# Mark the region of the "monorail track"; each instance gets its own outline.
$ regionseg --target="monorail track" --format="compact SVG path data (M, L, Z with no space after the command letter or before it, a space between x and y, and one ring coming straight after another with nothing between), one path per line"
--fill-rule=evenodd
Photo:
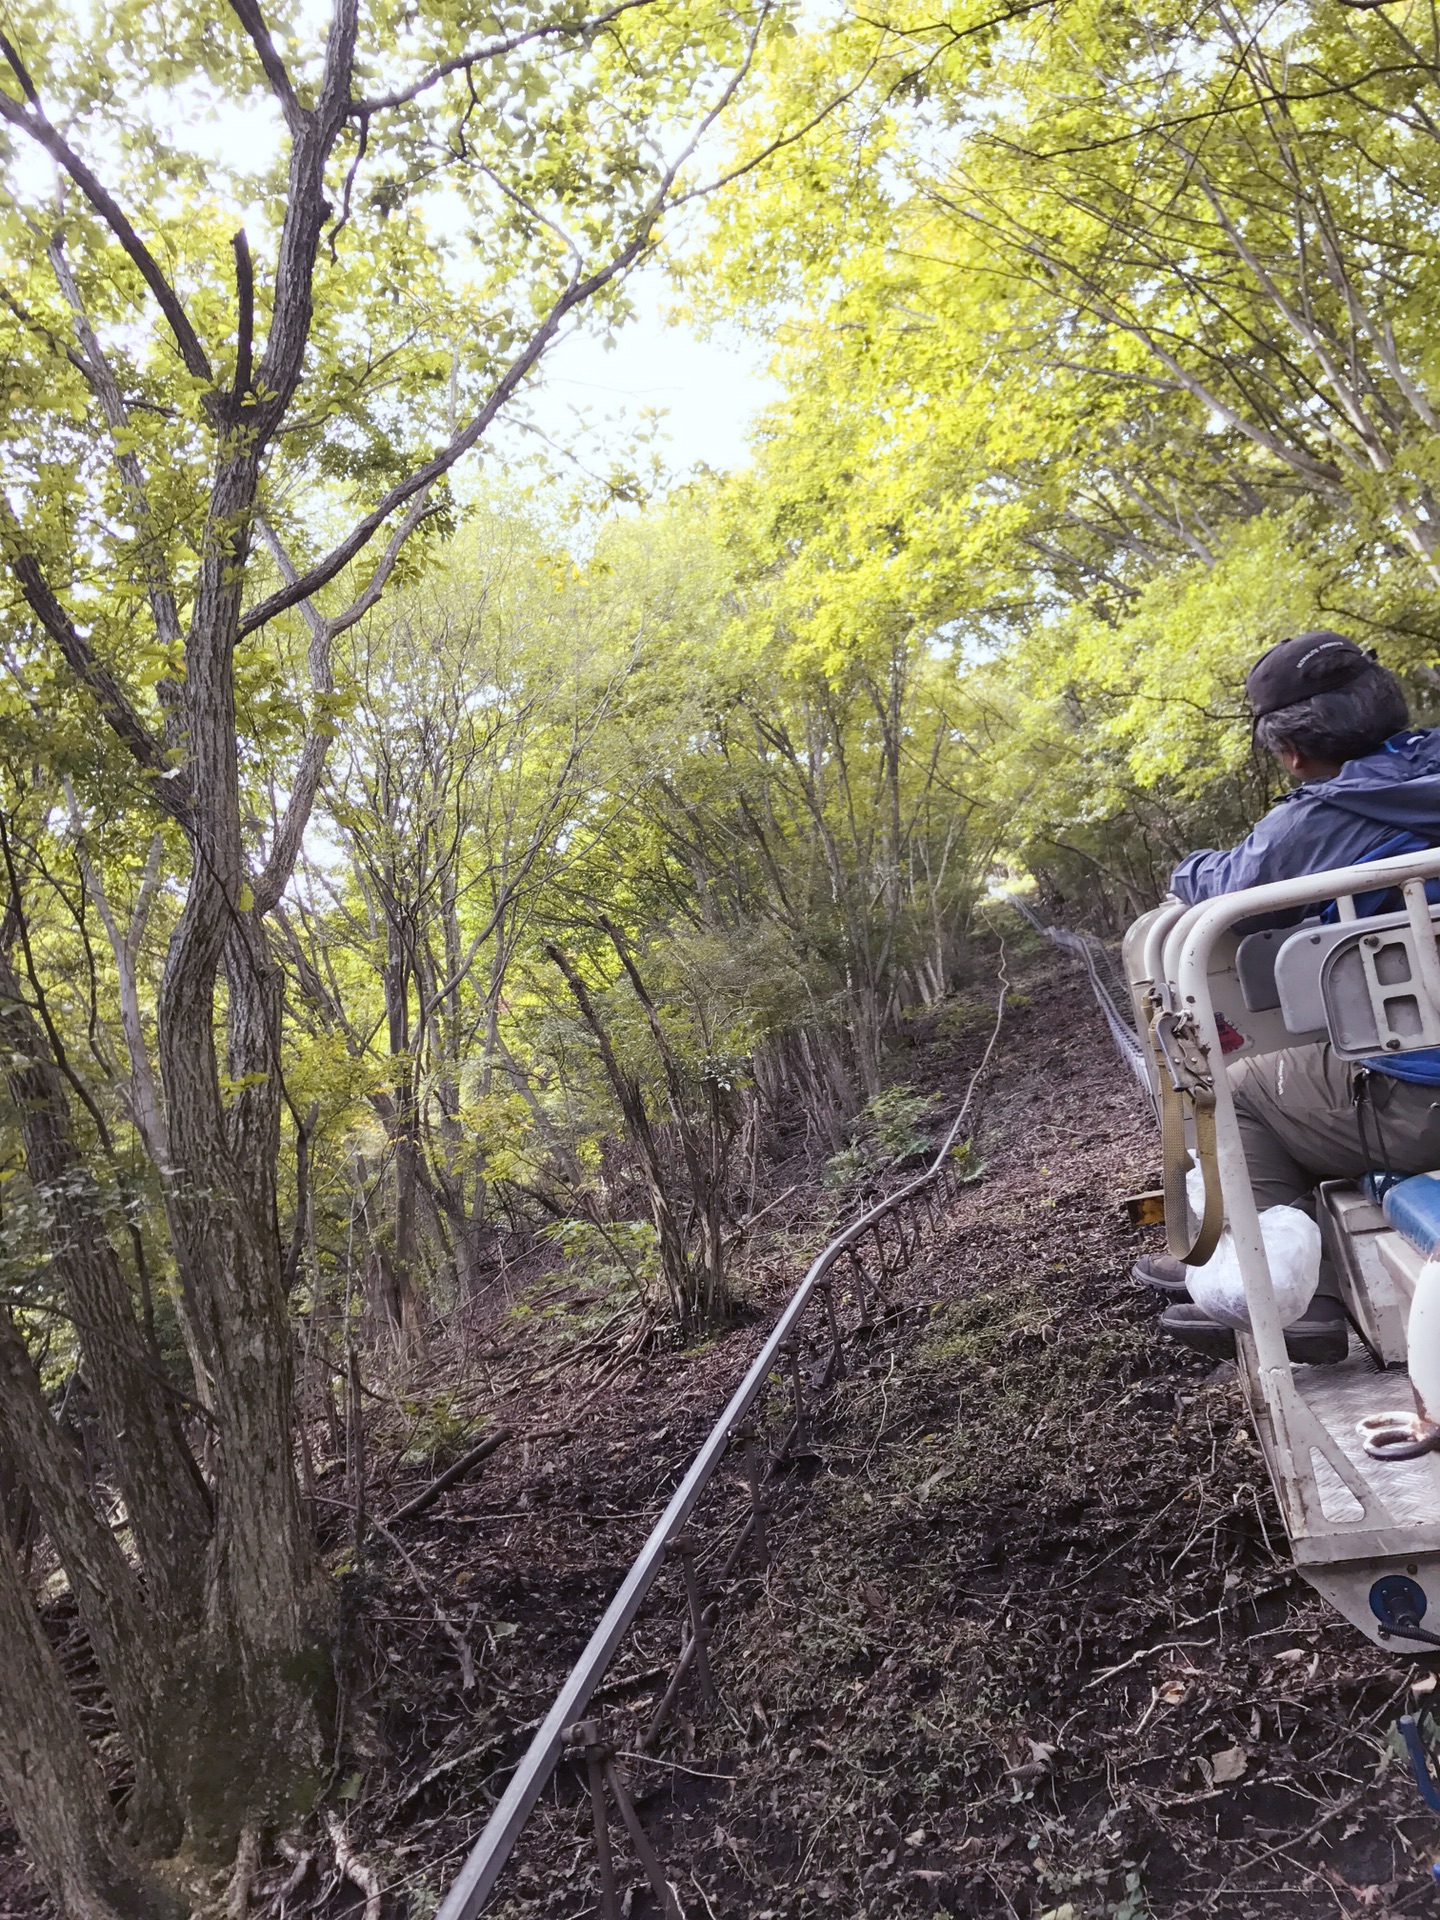
M1123 1015L1114 993L1102 977L1100 962L1104 960L1113 969L1113 961L1104 946L1092 936L1077 933L1042 921L1026 902L1017 896L1007 895L1006 900L1035 930L1063 951L1078 959L1085 968L1090 987L1116 1049L1128 1071L1133 1075L1147 1099L1151 1099L1151 1087L1146 1067L1144 1050L1133 1026Z
M527 1823L565 1753L584 1764L592 1805L603 1920L618 1920L620 1906L609 1833L612 1818L622 1823L666 1920L679 1920L679 1908L598 1721L584 1716L665 1565L679 1562L686 1609L682 1643L669 1683L643 1737L642 1751L658 1739L692 1670L702 1690L711 1690L707 1648L727 1592L747 1555L763 1562L768 1554L766 1483L776 1460L763 1458L754 1412L778 1379L790 1393L791 1419L776 1458L805 1449L815 1387L833 1383L846 1366L846 1345L871 1333L891 1281L910 1266L959 1190L960 1177L951 1158L1000 1035L1008 985L1002 944L999 998L991 1037L935 1158L922 1173L852 1221L817 1256L783 1310L772 1332L702 1445L554 1700L439 1909L437 1920L473 1920L483 1912ZM749 1509L736 1538L709 1553L703 1538L704 1496L727 1461L737 1466ZM817 1350L818 1371L805 1378L806 1341ZM719 1598L706 1602L701 1575Z

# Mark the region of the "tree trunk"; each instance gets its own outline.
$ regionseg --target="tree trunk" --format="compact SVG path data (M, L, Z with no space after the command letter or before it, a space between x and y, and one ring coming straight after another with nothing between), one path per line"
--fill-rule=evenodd
M289 1806L321 1763L317 1692L327 1682L331 1664L317 1641L310 1544L301 1513L293 1449L293 1356L276 1196L280 1097L280 975L250 890L242 837L234 705L233 652L255 484L253 456L223 468L214 489L183 690L195 805L189 832L194 857L186 901L169 948L158 1004L159 1059L170 1137L177 1260L193 1278L197 1327L212 1381L216 1457L214 1534L207 1569L208 1706L193 1728L189 1825L197 1845L223 1847L258 1814L270 1819ZM215 1041L215 995L222 966L227 990L229 1100L221 1092Z
M418 1113L415 1085L415 1062L411 1058L410 995L411 973L407 934L390 911L397 894L393 881L382 891L386 909L388 958L383 980L390 1052L396 1066L394 1113L391 1129L394 1205L391 1280L385 1303L392 1329L403 1351L418 1350L421 1340L419 1303L414 1284L418 1251L417 1216L419 1160Z
M52 1259L86 1359L87 1375L109 1441L137 1545L156 1598L180 1627L199 1618L203 1559L210 1518L194 1466L176 1426L175 1412L134 1308L131 1292L105 1229L101 1197L73 1136L64 1085L46 1039L24 999L8 955L0 950L0 1041L7 1057L7 1083L20 1125L30 1179L44 1210Z
M564 975L587 1027L595 1038L607 1076L621 1108L627 1134L639 1160L648 1195L662 1270L678 1322L687 1328L695 1319L691 1271L684 1240L671 1198L667 1174L641 1090L621 1067L585 984L567 957L554 944L547 944L545 952Z
M8 1315L0 1312L0 1431L7 1454L16 1461L64 1566L76 1605L134 1764L136 1777L128 1817L131 1833L162 1850L172 1849L181 1839L183 1784L179 1768L183 1686L167 1683L139 1586L106 1518L93 1501L80 1456L46 1406L34 1365Z
M67 1920L179 1920L180 1905L144 1873L125 1842L71 1700L58 1662L42 1630L8 1536L0 1528L0 1631L5 1647L0 1663L0 1793L24 1836L28 1852Z
M223 1847L255 1814L286 1808L321 1760L316 1693L328 1681L329 1661L318 1644L309 1539L301 1514L293 1451L293 1355L274 1182L278 1150L279 973L255 917L217 913L212 878L197 874L172 948L161 995L161 1061L175 1170L178 1221L196 1288L197 1318L213 1385L216 1450L214 1534L207 1593L209 1703L191 1733L189 1822L199 1845ZM224 954L229 1008L229 1077L241 1085L227 1112L220 1092L210 1010L214 977L204 986L212 943Z

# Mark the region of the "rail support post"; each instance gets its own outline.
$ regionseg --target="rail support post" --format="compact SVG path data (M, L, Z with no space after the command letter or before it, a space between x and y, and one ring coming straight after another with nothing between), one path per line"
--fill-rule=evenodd
M619 1920L619 1905L607 1811L605 1768L610 1752L601 1739L599 1721L589 1720L572 1725L567 1731L571 1744L579 1749L585 1762L593 1822L600 1889L600 1920Z
M841 1378L845 1371L845 1361L842 1333L835 1300L832 1276L828 1272L818 1285L823 1297L831 1341L831 1356L827 1371L830 1380Z
M751 1507L750 1531L757 1545L761 1567L769 1564L769 1547L766 1517L768 1509L764 1500L756 1443L756 1428L751 1421L731 1430L730 1444L740 1448L742 1473L747 1484Z
M846 1249L847 1255L855 1282L856 1296L860 1314L856 1329L857 1333L868 1331L873 1324L870 1290L863 1262L852 1245Z
M878 1296L884 1281L889 1278L889 1266L883 1236L880 1230L880 1224L877 1220L872 1222L870 1230L875 1244L880 1271L876 1285L876 1292Z
M665 1875L658 1856L645 1834L614 1761L613 1749L605 1748L604 1771L605 1781L627 1829L632 1844L666 1920L684 1920L679 1903Z
M692 1636L693 1662L702 1696L707 1703L714 1702L715 1692L708 1657L708 1630L704 1616L704 1606L696 1568L697 1541L688 1531L682 1531L671 1540L668 1547L679 1557L686 1594Z
M787 1363L794 1408L794 1421L787 1445L789 1449L802 1453L807 1446L806 1415L800 1371L800 1341L793 1336L782 1344L779 1350Z

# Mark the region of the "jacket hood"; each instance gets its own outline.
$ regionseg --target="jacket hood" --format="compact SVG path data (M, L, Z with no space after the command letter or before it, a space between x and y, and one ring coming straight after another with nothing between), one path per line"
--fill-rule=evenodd
M1346 762L1334 778L1297 789L1290 798L1305 804L1330 806L1399 831L1405 830L1432 834L1440 843L1440 729L1395 734L1378 752Z

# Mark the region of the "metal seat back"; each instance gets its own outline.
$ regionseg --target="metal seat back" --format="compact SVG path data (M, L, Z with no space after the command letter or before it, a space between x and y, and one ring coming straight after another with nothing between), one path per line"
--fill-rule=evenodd
M1422 916L1412 910L1320 927L1301 927L1284 940L1275 956L1274 980L1285 1025L1296 1037L1325 1032L1339 1057L1353 1059L1440 1046L1440 960L1436 953L1433 918L1427 903Z

